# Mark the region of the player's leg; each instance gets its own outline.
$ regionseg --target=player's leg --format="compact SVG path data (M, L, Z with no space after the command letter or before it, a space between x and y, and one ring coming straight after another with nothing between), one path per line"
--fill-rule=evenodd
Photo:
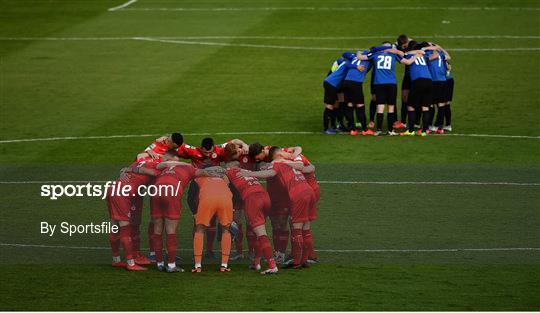
M130 218L131 232L133 252L135 258L135 262L140 265L147 265L151 264L151 260L141 253L140 248L141 239L140 236L140 229L142 217L143 197L136 197L133 201Z
M216 209L215 205L210 201L204 197L199 199L199 201L197 209L197 213L195 215L195 227L193 239L194 267L191 272L198 273L202 272L202 259L204 240L206 229L210 224L215 215Z
M118 225L118 234L110 237L111 244L111 248L113 251L113 262L119 261L119 246L123 247L126 261L125 269L133 271L143 271L147 269L136 264L135 263L132 244L130 218L130 213L133 203L129 198L116 196L107 196L107 203L110 217L113 224ZM114 265L120 265L119 263Z
M369 121L368 128L373 129L375 126L375 122L374 124L375 117L377 110L377 103L376 96L377 95L373 94L371 96L369 112Z
M164 220L160 215L159 217L154 214L152 221L154 226L153 229L153 233L151 239L152 244L155 250L156 256L156 263L158 270L162 271L166 270L164 262L163 253L163 234Z
M305 192L298 194L294 195L291 199L291 203L292 241L292 249L293 263L287 268L299 269L302 265L302 259L304 246L303 237L303 231L304 223L308 221L308 209L310 204L310 200L314 193L310 190L310 192Z
M382 132L382 128L384 117L384 112L386 104L377 104L377 108L376 125L376 135L380 135Z
M370 87L371 101L370 99L369 115L369 121L368 128L373 129L375 125L374 120L376 112L376 106L377 102L376 95L376 89L374 83L374 77L372 73L371 78Z
M336 134L337 131L331 126L335 126L335 115L334 106L337 101L337 89L331 85L324 81L324 100L325 108L323 114L323 133L328 134Z
M443 126L444 115L446 110L446 104L444 103L439 103L438 105L437 116L435 122L435 126L436 130L435 131L439 134L440 134L444 133Z
M121 261L120 250L120 236L118 231L114 232L115 231L111 231L109 235L109 242L111 247L112 255L112 266L115 267L119 267L124 268L126 267L126 263ZM111 220L111 224L116 226L119 227L118 222L114 220Z
M210 220L210 224L206 229L206 248L205 257L209 258L213 258L212 259L216 257L213 250L217 232L217 221L215 217L214 217Z
M196 224L195 229L193 241L194 261L194 267L191 272L197 273L202 271L202 258L203 248L204 242L203 244L206 227L206 226L202 224Z
M396 105L397 95L397 85L395 84L391 84L387 86L388 102L387 100L388 105L387 124L388 129L388 133L389 135L394 136L398 135L394 130L394 126L397 119Z
M395 111L395 104L393 105L388 105L387 121L388 133L388 134L392 136L394 135L398 135L398 134L394 132L393 126L395 121L396 112Z
M167 258L167 272L171 273L176 272L183 272L184 270L176 265L177 244L178 246L176 230L177 230L179 219L174 219L167 218L164 220L165 224L165 229L167 236L166 235Z
M230 226L233 220L233 207L231 199L223 199L217 204L217 217L222 228L221 247L221 261L220 272L228 272L231 270L228 266L229 257L231 248L232 241L230 230Z
M155 247L154 246L152 240L152 236L154 232L154 225L151 219L148 224L147 232L147 236L149 241L149 258L152 263L156 263Z
M408 101L410 90L410 77L409 79L409 83L408 81L407 86L404 86L405 80L402 85L401 101L402 99L401 112L401 118L400 122L403 124L403 128L405 128L407 123L408 113Z
M338 100L335 107L336 113L336 129L337 129L342 132L348 131L346 127L345 126L345 114L346 106L344 93L342 89L340 89L338 93Z

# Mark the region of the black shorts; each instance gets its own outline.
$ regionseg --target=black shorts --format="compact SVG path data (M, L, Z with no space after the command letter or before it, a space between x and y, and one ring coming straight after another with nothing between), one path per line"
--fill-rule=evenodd
M338 98L337 96L338 90L337 88L328 83L329 82L324 81L323 85L324 89L324 103L327 104L335 104Z
M445 102L449 102L452 101L453 97L454 83L453 77L452 79L447 80L445 84L446 90L446 97Z
M361 82L352 81L348 80L345 80L342 85L344 91L345 99L346 104L347 103L358 104L364 104L364 101L363 86Z
M447 89L446 85L446 81L433 81L432 94L432 103L435 104L442 103L446 102L446 93Z
M432 103L432 80L425 78L420 78L411 82L411 88L409 96L409 105L417 108L423 106L430 106Z
M402 90L410 90L411 86L411 80L410 75L404 75L402 82L401 89Z
M383 104L394 105L396 104L397 92L397 85L395 84L379 84L374 86L376 97L376 103L379 104Z

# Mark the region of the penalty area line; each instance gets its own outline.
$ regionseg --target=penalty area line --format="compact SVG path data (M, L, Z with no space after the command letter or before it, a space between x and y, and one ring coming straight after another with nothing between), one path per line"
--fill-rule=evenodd
M507 247L505 248L455 248L433 249L316 249L317 252L338 253L421 253L444 252L486 252L509 251L540 251L540 248L536 247ZM80 246L58 245L25 244L17 243L0 243L0 246L26 248L34 248L57 249L89 250L109 250L111 247L91 246ZM180 251L194 251L191 249L176 249Z
M114 7L108 9L108 11L115 11L123 9L127 7L136 2L138 1L136 0L129 0L129 1L121 5Z

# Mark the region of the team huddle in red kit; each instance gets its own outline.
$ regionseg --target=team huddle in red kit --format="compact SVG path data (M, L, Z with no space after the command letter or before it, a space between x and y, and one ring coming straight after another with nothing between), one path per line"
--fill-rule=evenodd
M137 190L141 186L154 185L157 190L174 190L150 196L150 221L148 229L150 253L147 257L141 253L140 229L144 196L134 193L127 196L109 193L107 197L110 218L119 228L118 232L110 234L109 239L113 256L112 266L134 271L148 270L145 266L155 263L159 272L182 272L176 252L178 244L177 231L182 209L183 193L187 190L187 202L193 214L193 273L202 273L204 237L206 237L206 257L214 258L213 247L217 232L221 246L221 259L220 272L230 272L229 261L243 258L243 241L246 234L251 262L250 269L260 271L262 259L266 260L267 268L261 274L274 274L278 272L278 264L284 268L301 269L318 262L314 251L311 224L317 217L317 203L320 198L320 188L314 173L316 168L302 153L302 147L281 148L276 146L264 146L258 143L248 145L240 139L234 139L216 146L212 138L204 138L198 147L186 145L180 132L158 138L139 155L131 165L122 169L116 181ZM272 244L266 230L267 217L272 222ZM125 263L120 257L120 248L124 249ZM291 245L290 256L285 255L290 240ZM266 189L258 180L266 179ZM242 227L244 219L247 223L246 228ZM236 251L231 255L233 243ZM165 240L165 256L163 246Z

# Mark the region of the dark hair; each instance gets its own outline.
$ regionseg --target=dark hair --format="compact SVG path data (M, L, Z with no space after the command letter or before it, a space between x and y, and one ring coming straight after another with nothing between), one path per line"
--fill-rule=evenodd
M383 44L388 44L392 45L393 44L389 41L383 41L382 44L385 45Z
M407 43L409 39L407 35L403 34L402 34L400 35L399 35L396 41L396 42L398 46L402 46L402 45Z
M171 135L171 139L176 145L181 146L183 143L183 137L181 133L172 133Z
M165 154L170 155L168 156L180 158L180 156L177 150L175 149L170 149L166 151Z
M273 160L275 155L276 151L280 150L281 148L277 146L272 146L269 150L268 154L268 158L271 160Z
M204 138L201 143L201 146L207 150L212 150L212 149L214 145L214 140L212 138L208 137L206 138Z
M258 142L254 143L249 145L249 153L248 153L251 158L252 156L252 158L261 153L264 147Z
M411 40L408 45L407 51L410 51L415 49L418 43L416 42L418 41L412 40Z

